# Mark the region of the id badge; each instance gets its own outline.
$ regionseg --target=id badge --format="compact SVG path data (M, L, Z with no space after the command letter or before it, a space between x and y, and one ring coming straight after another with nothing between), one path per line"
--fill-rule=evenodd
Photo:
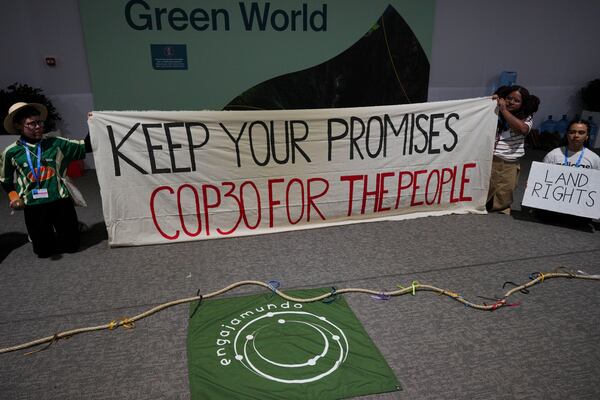
M48 190L44 188L39 188L41 189L35 189L32 191L32 195L33 199L39 199L48 198Z

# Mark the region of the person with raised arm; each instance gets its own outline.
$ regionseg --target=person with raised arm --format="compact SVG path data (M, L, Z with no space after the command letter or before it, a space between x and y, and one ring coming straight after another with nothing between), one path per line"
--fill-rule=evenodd
M9 195L10 207L14 210L23 210L26 227L35 252L41 259L65 252L74 252L78 250L80 241L79 224L71 195L64 181L70 161L84 159L87 151L91 151L88 134L85 140L75 140L58 137L44 137L44 123L48 113L47 109L43 104L19 102L11 106L4 121L4 127L7 132L19 135L18 139L4 149L0 156L0 184Z
M539 98L530 94L526 88L516 85L499 87L493 97L497 102L499 115L494 149L490 182L486 207L488 212L510 213L514 190L517 186L520 169L519 160L525 153L525 137L531 131L533 114L537 111L540 103Z

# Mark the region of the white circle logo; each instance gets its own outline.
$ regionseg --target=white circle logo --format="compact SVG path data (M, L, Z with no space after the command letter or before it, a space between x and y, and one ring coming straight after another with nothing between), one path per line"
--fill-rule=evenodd
M324 317L302 311L283 311L281 312L269 312L253 320L249 321L241 327L234 339L234 347L235 359L243 364L247 369L264 378L281 383L296 384L307 383L317 381L329 375L338 369L348 356L349 345L346 335L339 327ZM272 345L278 343L277 348Z

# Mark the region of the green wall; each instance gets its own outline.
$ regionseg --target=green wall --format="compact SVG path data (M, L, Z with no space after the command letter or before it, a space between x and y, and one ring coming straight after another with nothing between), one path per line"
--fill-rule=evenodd
M430 60L431 50L434 0L368 0L289 1L167 0L80 0L80 9L96 110L165 110L220 109L235 97L256 84L280 75L308 68L328 60L351 46L369 30L390 4L410 26ZM188 70L155 70L152 65L150 44L186 44ZM263 11L267 5L275 16L276 31L269 22L263 30L255 23L250 30L245 26L241 10L242 4L248 12L253 6ZM291 15L296 14L297 29L292 30ZM215 26L210 17L213 9L218 11ZM228 16L229 30L224 25L224 15ZM192 24L188 19L192 14L197 18ZM205 11L209 21L201 21ZM303 26L304 17L308 23L305 30ZM169 24L169 12L174 18ZM286 14L290 22L285 27ZM157 8L161 18L156 18Z

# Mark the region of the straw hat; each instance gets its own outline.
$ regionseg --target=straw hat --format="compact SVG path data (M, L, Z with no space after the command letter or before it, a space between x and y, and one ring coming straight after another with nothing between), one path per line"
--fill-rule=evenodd
M48 113L47 109L44 105L37 103L33 103L17 102L10 107L8 111L8 115L4 118L4 127L7 132L12 134L16 134L18 133L14 126L14 121L13 121L15 114L21 110L26 107L30 107L35 109L40 112L41 119L44 120L46 119Z

